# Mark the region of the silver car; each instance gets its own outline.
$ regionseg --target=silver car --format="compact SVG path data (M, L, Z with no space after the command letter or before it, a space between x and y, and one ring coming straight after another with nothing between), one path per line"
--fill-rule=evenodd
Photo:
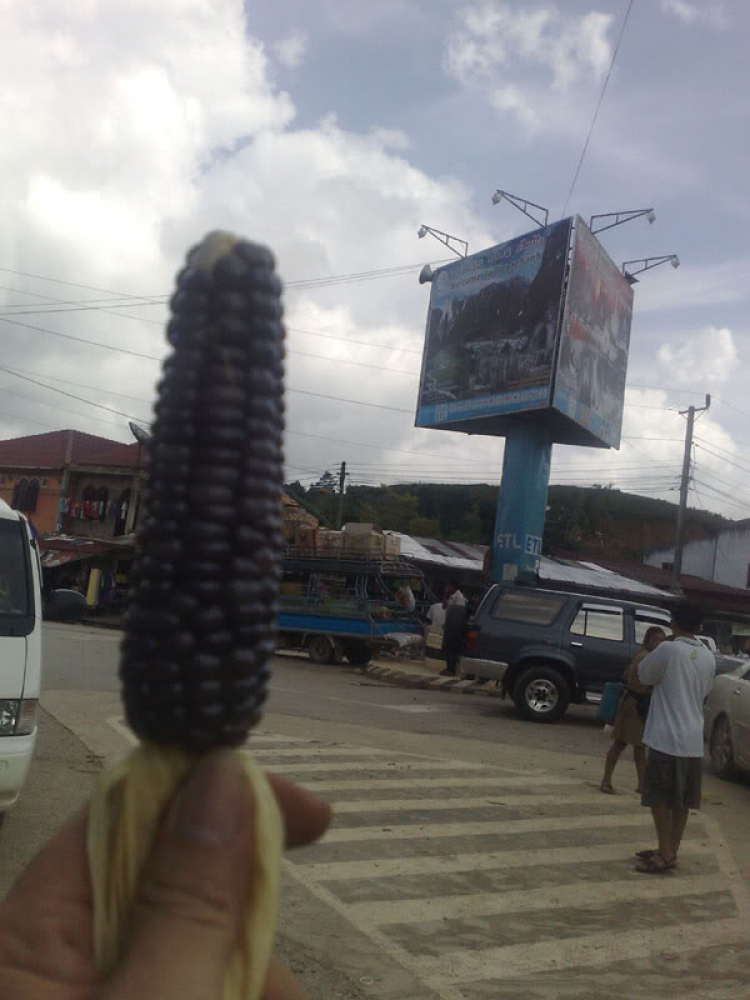
M709 746L713 769L720 778L730 778L740 771L750 772L750 662L745 661L733 671L716 676L713 689L705 704L705 733Z

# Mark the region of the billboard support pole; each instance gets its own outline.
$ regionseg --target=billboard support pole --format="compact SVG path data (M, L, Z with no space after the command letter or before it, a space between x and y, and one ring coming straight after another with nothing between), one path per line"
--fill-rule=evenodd
M506 436L502 480L498 500L490 570L491 579L496 582L535 581L540 562L549 484L552 449L552 435L547 427L536 424L521 423L508 432Z

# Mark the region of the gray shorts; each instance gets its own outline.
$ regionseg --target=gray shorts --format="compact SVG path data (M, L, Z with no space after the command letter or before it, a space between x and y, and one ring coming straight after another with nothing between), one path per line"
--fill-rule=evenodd
M700 809L701 799L702 758L677 757L649 748L641 798L642 805L647 807L664 806L674 809Z

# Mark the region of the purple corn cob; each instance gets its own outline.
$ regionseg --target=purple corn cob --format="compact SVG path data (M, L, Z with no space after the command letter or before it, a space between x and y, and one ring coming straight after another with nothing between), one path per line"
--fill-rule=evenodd
M268 692L270 657L274 647L283 542L281 516L284 348L280 283L271 253L263 247L214 232L188 254L186 267L178 275L167 336L174 349L164 364L151 443L147 519L141 524L120 665L123 699L129 724L142 739L198 751L242 742L257 719Z

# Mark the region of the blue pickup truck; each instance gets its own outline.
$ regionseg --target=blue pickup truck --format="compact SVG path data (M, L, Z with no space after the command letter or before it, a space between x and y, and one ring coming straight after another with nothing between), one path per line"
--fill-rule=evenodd
M420 610L424 602L424 580L421 571L401 559L377 559L361 557L331 557L288 554L285 559L278 628L278 648L306 650L312 662L321 664L338 662L344 657L353 665L365 665L382 650L420 642L423 634ZM410 613L395 601L395 592L406 582L410 585L417 601L416 609Z

